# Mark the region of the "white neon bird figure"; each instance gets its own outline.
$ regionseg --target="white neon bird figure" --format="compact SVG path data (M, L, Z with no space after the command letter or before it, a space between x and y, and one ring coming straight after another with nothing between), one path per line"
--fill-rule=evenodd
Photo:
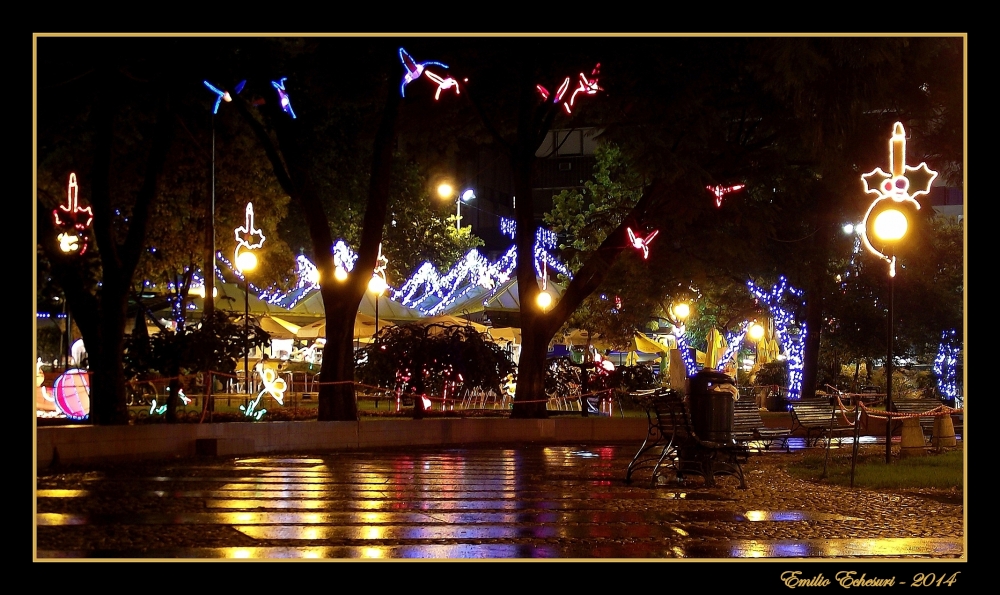
M629 240L633 248L642 251L644 259L648 259L649 251L648 245L658 234L658 230L655 230L644 238L636 236L629 226L627 229Z
M287 80L287 76L277 81L272 81L272 85L278 93L281 109L291 116L294 120L296 116L290 104L290 100L284 86L284 82Z
M425 75L438 86L435 95L435 100L439 99L441 91L451 88L455 88L456 94L461 93L457 81L451 77L444 77L426 69L427 65L435 65L446 69L449 67L441 62L433 61L429 61L418 63L401 47L399 50L400 59L406 71L401 84L401 95L405 98L405 86L418 79L421 75Z
M215 103L213 107L213 114L217 114L218 109L222 101L228 102L232 102L232 97L228 90L222 90L214 86L206 80L203 81L204 85L217 95ZM235 94L239 94L242 90L247 80L243 80L235 86L234 90Z

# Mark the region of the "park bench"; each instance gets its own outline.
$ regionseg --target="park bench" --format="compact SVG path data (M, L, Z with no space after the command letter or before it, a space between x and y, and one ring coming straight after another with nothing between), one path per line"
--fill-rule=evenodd
M807 446L814 445L822 438L829 440L835 437L852 436L855 430L854 425L837 406L831 405L827 399L801 399L796 401L791 401L789 405L792 421L791 434L801 431L805 436L805 442Z
M764 450L769 450L772 444L779 442L789 452L788 438L790 434L789 428L769 428L763 422L757 402L753 397L747 398L742 397L734 402L733 431L733 436L736 441L749 448L751 442L762 443Z
M625 482L630 483L633 475L639 468L652 467L651 485L655 487L659 477L665 470L672 469L679 481L686 475L701 475L705 480L706 486L715 486L715 475L730 475L737 478L741 489L747 489L741 463L747 462L748 452L746 447L734 441L718 442L700 439L692 426L690 411L686 400L680 392L670 389L657 389L651 392L636 396L645 403L649 425L646 438L627 468Z
M919 415L918 419L924 436L933 436L935 420L938 416L942 416L952 412L951 416L956 435L962 434L963 418L962 413L953 413L957 410L949 409L941 400L933 398L901 398L892 400L892 407L895 412L913 415ZM900 427L901 423L897 420L894 424L894 430Z

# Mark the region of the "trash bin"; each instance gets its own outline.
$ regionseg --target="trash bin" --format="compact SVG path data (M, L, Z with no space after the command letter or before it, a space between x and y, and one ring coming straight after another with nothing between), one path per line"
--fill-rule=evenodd
M693 429L700 438L707 441L727 443L733 442L734 403L739 394L732 377L720 371L702 369L690 379L689 398Z

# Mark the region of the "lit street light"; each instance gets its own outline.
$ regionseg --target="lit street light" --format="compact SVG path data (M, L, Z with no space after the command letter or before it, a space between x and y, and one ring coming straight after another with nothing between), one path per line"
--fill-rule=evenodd
M467 202L476 198L475 192L471 189L466 189L457 197L456 218L456 228L457 230L461 228L461 205L463 201ZM447 183L443 183L438 186L437 190L440 197L444 199L452 198L454 191L453 187Z
M249 337L249 282L245 272L255 269L259 261L252 250L261 247L265 239L266 239L261 230L254 227L254 213L252 203L248 202L245 213L245 224L234 230L237 243L234 256L234 261L238 271L244 279L245 299L244 330L244 378L247 394L250 394L250 376L248 363L249 353L248 341ZM259 235L259 241L255 240Z
M916 196L929 193L931 185L937 174L924 163L914 167L905 164L906 135L902 123L896 121L889 142L889 158L891 174L879 168L861 176L866 193L877 195L866 212L861 228L862 240L867 249L889 263L889 293L887 321L886 396L885 404L886 414L886 463L891 463L891 444L892 426L889 414L892 409L892 377L894 280L896 272L896 257L897 247L906 234L908 226L907 216L902 209L908 203L915 211L921 208ZM880 241L880 247L873 245L869 238L870 234Z

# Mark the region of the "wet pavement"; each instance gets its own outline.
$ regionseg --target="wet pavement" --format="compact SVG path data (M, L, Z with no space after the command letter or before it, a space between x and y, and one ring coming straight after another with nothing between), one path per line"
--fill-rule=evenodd
M748 490L740 490L734 477L718 476L714 487L706 487L702 478L692 477L651 486L647 472L626 485L623 476L638 444L441 447L245 457L206 457L39 470L36 488L36 559L359 559L712 559L739 558L897 560L965 560L966 554L963 492L928 490L903 492L865 490L794 478L784 470L789 463L808 455L823 455L822 447L755 453L744 467ZM830 465L850 465L850 447L831 448ZM876 443L861 448L885 450Z

